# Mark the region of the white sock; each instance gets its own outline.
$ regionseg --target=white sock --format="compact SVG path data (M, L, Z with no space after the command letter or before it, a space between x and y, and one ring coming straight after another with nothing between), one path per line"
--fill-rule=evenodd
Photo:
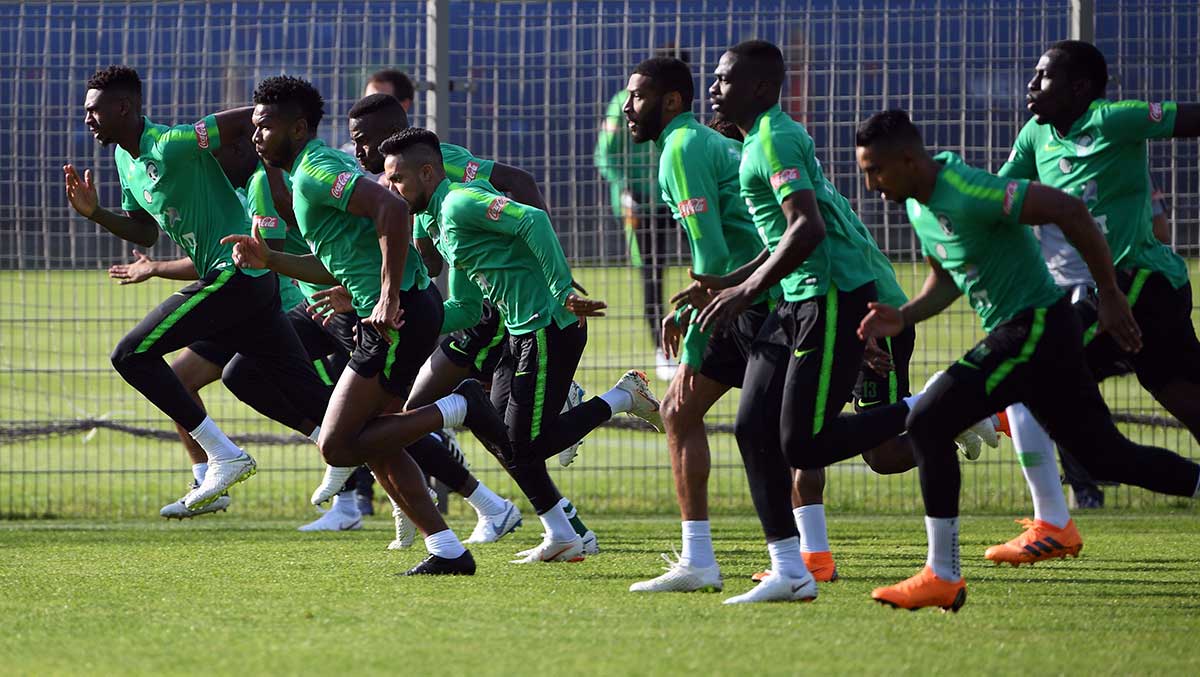
M361 516L361 512L357 503L357 494L356 490L353 489L341 492L335 495L332 502L331 510L335 510L340 512L349 516Z
M217 461L229 461L240 457L243 453L219 428L211 418L206 416L199 426L188 434L205 450L210 462Z
M571 541L578 537L564 511L561 502L543 514L539 515L539 519L543 524L547 538L553 541L560 542Z
M478 515L482 516L498 514L504 510L505 506L505 501L484 484L480 481L475 490L468 496L464 498L476 511Z
M577 516L577 510L573 504L565 497L563 497L559 504L563 509L568 520L573 519Z
M800 534L801 552L826 552L830 550L827 535L825 516L823 504L814 504L794 508L793 512L796 524Z
M312 430L308 437L315 445L318 441L321 429L319 425Z
M682 553L680 557L680 563L690 566L704 568L716 565L715 556L711 537L710 522L706 520L681 521L682 529Z
M427 550L430 554L449 559L454 559L462 556L466 549L452 530L448 529L426 536L424 540Z
M465 420L467 412L467 401L463 396L456 394L452 394L435 401L434 405L438 408L442 415L443 423L441 427L446 428L454 428L462 425Z
M962 579L958 538L958 518L933 518L926 515L925 519L928 542L928 554L926 563L940 579L950 582L956 582Z
M771 572L790 578L803 578L808 572L801 555L799 537L791 537L783 540L767 543L771 562Z
M1016 453L1032 497L1034 506L1034 518L1061 528L1071 519L1060 479L1052 440L1023 404L1013 404L1006 409Z
M197 463L192 465L192 469L193 475L197 483L203 482L208 467L208 463Z
M633 405L633 398L632 394L622 389L614 387L608 391L599 395L599 398L603 400L609 407L613 416L630 411Z

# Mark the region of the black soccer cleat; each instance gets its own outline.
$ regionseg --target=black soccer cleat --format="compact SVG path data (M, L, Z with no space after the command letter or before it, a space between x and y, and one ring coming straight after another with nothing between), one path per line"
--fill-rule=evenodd
M465 379L452 391L467 400L467 411L464 423L480 441L494 453L498 453L503 458L508 458L511 444L506 424L492 404L481 383L475 379Z
M427 556L424 560L403 574L404 576L423 575L474 575L476 571L476 563L468 549L463 554L456 558L450 559L431 554Z

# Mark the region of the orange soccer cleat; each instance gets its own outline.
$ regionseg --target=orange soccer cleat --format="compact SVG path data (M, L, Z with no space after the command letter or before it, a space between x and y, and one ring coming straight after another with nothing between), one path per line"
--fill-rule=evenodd
M1015 521L1025 527L1025 532L1006 543L990 547L985 552L985 558L998 564L1008 563L1015 567L1055 558L1064 559L1068 556L1077 557L1083 546L1081 537L1072 519L1061 529L1041 520L1021 519Z
M966 601L966 585L964 580L952 583L936 576L931 567L925 566L919 573L892 586L877 588L872 592L872 598L879 603L914 611L920 608L935 606L947 611L957 612Z
M834 560L830 551L823 551L819 552L801 552L806 567L817 582L824 583L837 581L839 577ZM751 581L760 582L771 574L770 570L764 570L751 575Z

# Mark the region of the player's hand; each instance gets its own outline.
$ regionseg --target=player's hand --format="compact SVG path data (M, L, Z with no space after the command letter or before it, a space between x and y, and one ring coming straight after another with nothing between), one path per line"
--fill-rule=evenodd
M1137 353L1142 349L1141 331L1133 315L1125 295L1116 289L1109 292L1101 292L1099 296L1098 311L1098 318L1099 330L1110 334L1122 350L1131 353Z
M894 370L894 365L890 353L880 345L876 338L870 338L865 341L863 362L866 366L877 374L882 375L888 374Z
M564 303L564 307L569 311L579 317L579 326L585 326L587 317L602 317L606 314L603 312L607 307L606 303L600 300L589 299L570 292L567 297Z
M722 289L699 314L694 321L698 322L702 331L716 330L731 323L751 305L755 295L742 285L738 285L727 289Z
M342 286L338 285L327 289L315 292L312 296L313 303L308 305L306 309L314 319L319 321L326 326L331 322L334 315L340 313L348 313L354 310L350 293Z
M239 268L254 269L260 269L267 268L272 250L268 246L262 236L258 224L252 224L252 235L229 235L219 240L221 244L233 244L232 259Z
M904 330L904 321L903 316L899 308L876 302L868 303L869 312L862 320L857 331L859 338L865 341L869 339L886 336L896 336Z
M137 250L131 250L135 260L128 264L115 264L108 269L108 275L122 285L140 283L156 275L154 261L145 254Z
M635 230L639 227L638 210L638 202L634 194L627 190L622 192L621 197L621 203L623 222L626 228L631 230Z
M403 316L404 312L400 305L399 300L395 295L382 293L370 316L362 320L363 325L373 327L388 344L392 342L392 332L399 330L404 325Z
M80 215L90 219L95 213L98 208L98 198L91 170L85 170L82 180L73 165L68 164L63 166L65 181L66 194L71 205Z
M689 305L697 309L704 309L714 296L713 287L707 287L698 280L694 279L685 289L673 295L670 299L670 303L678 308L684 305ZM718 277L716 276L701 276L704 277Z
M661 329L661 343L664 353L668 358L677 359L680 354L680 344L683 334L683 330L677 321L673 313L668 313L663 319Z
M688 271L690 276L694 282L694 284L698 284L703 290L717 291L733 287L736 285L727 276L704 274L699 274L692 271Z

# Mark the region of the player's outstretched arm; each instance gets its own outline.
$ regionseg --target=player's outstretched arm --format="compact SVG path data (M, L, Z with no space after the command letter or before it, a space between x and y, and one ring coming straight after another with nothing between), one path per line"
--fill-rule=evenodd
M72 164L66 164L64 168L66 194L71 205L79 214L100 225L115 235L125 240L144 247L151 247L157 242L159 231L158 225L151 216L141 209L123 216L100 207L91 169L85 171L82 179Z
M336 285L340 283L313 254L300 256L288 254L272 249L263 238L259 226L254 224L251 235L230 235L221 239L221 244L233 244L233 261L239 268L258 269L266 268L299 280L316 284Z
M1172 136L1176 138L1192 138L1200 136L1200 104L1185 104L1179 103L1177 110L1175 124Z
M251 118L254 106L246 106L222 111L214 114L221 139L221 146L230 145L242 139L248 139L253 135L254 127Z
M1100 330L1110 332L1123 351L1136 352L1141 349L1141 333L1126 298L1117 285L1111 252L1103 235L1093 219L1084 202L1058 190L1032 182L1028 187L1019 218L1020 222L1025 224L1056 223L1067 239L1079 252L1096 282L1099 299L1098 318Z
M432 238L426 237L418 237L414 239L414 243L430 276L435 277L441 274L444 266L444 261L433 242Z
M926 257L926 261L930 266L930 271L921 291L902 307L897 308L878 303L867 304L870 310L861 323L858 332L859 337L865 340L882 336L896 336L906 327L914 325L938 314L954 302L961 294L950 275L933 259Z
M412 235L410 212L407 203L394 193L371 181L356 181L347 204L347 213L370 218L375 225L382 257L380 298L373 312L364 322L376 328L385 339L389 338L386 330L397 330L402 324L399 296Z
M272 203L280 217L291 227L296 227L297 222L293 207L292 195L284 179L282 170L263 162L264 172L268 182Z
M534 207L549 212L548 206L533 176L528 172L519 168L497 162L493 167L490 174L490 182L499 191L509 193L516 202Z
M157 261L137 250L132 250L134 261L127 264L115 264L108 269L108 275L122 285L139 283L154 277L175 280L195 280L199 278L192 260L186 257L168 261Z

